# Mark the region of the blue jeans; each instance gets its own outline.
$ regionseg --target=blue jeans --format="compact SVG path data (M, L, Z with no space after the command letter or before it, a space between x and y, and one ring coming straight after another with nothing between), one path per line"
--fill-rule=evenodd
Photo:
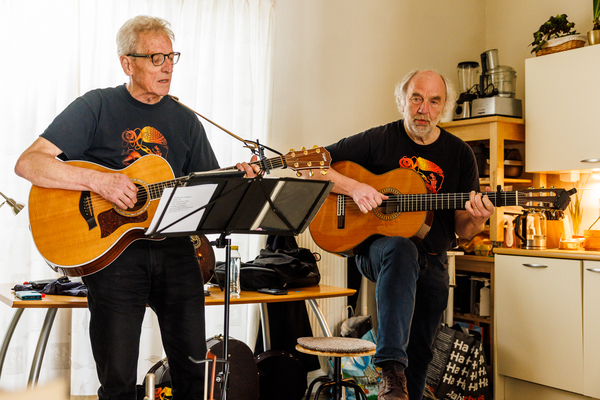
M147 304L155 311L158 318L163 345L168 358L173 388L174 399L200 399L203 394L203 364L194 364L189 358L204 359L206 355L203 278L190 237L178 237L156 242L144 240L134 242L110 265L98 272L82 278L88 289L88 303L91 314L89 331L92 349L101 386L98 392L99 399L117 399L136 400L137 367L142 324Z
M433 255L420 251L410 239L399 237L383 237L374 241L369 247L367 252L356 257L357 267L365 277L376 283L377 317L378 321L377 334L377 347L373 364L378 365L385 361L395 361L404 364L409 396L411 400L421 400L425 385L427 367L433 356L432 348L436 332L447 304L449 288L449 279L445 255Z

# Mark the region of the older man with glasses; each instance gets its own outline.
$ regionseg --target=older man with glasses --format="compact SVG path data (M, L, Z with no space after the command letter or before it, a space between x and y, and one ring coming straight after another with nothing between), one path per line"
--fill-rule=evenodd
M128 83L114 88L93 90L73 101L20 157L15 168L18 175L41 187L94 192L124 210L136 206L138 188L128 176L117 171L150 153L166 158L176 178L193 172L216 169L219 165L201 124L194 114L168 96L174 67L181 55L172 48L174 35L166 21L158 18L139 16L126 22L117 33L118 52L122 69L129 78ZM194 363L189 359L204 359L206 354L203 279L190 237L171 237L160 241L138 240L130 244L114 262L97 272L82 278L88 289L90 316L90 338L101 386L97 392L100 399L136 399L137 368L141 329L147 303L157 313L164 348L169 360L174 399L200 399L203 393L203 365ZM111 172L85 168L62 162L60 160L84 160L110 168ZM253 177L255 172L244 162L237 166Z

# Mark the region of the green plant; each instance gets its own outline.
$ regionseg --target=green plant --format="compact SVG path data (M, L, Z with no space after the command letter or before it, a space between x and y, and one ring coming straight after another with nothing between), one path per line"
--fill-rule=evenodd
M600 0L593 0L593 30L600 30Z
M550 16L549 20L540 26L539 30L533 33L534 40L530 45L534 47L531 53L535 53L541 49L541 48L548 40L577 34L579 33L574 29L575 23L568 21L566 14L561 14L554 17ZM594 4L600 0L593 0Z

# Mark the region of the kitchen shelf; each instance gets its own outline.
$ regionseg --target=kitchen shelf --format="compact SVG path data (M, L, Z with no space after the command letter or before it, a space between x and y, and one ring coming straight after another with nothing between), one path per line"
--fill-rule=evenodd
M491 318L489 317L483 317L478 315L470 314L465 314L457 312L455 312L454 315L454 319L467 322L478 323L491 324Z
M533 184L533 180L531 179L508 178L507 178L504 179L504 184L529 185ZM480 185L484 185L489 186L491 182L489 178L480 178ZM495 190L495 187L491 189Z
M490 316L482 316L454 311L453 318L459 321L472 323L478 325L483 325L483 329L484 333L482 338L484 345L488 350L487 355L489 355L487 362L491 367L491 376L493 376L494 366L494 344L495 340L494 323L494 272L495 258L491 257L467 255L455 256L455 269L456 273L460 273L482 275L489 277L490 281Z
M489 158L490 166L490 177L485 179L484 183L480 183L491 187L494 192L499 184L502 188L507 183L522 185L531 185L532 181L525 179L504 179L504 150L506 142L525 142L525 125L523 119L497 116L489 116L491 117L475 118L441 123L439 126L467 142L476 141L489 141L490 154ZM490 219L490 240L504 242L504 210L498 207Z

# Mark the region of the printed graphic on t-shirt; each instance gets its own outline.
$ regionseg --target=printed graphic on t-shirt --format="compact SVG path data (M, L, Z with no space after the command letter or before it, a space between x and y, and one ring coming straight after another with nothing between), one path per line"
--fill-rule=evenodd
M134 130L127 130L122 133L122 141L123 150L122 155L124 156L123 163L126 167L145 155L152 154L161 156L166 159L168 151L168 144L165 138L159 131L152 127L147 126L141 129L136 127Z
M401 168L407 168L412 169L420 175L424 181L430 193L436 193L441 189L444 179L444 174L441 168L434 163L423 158L414 156L410 157L405 156L398 161Z

